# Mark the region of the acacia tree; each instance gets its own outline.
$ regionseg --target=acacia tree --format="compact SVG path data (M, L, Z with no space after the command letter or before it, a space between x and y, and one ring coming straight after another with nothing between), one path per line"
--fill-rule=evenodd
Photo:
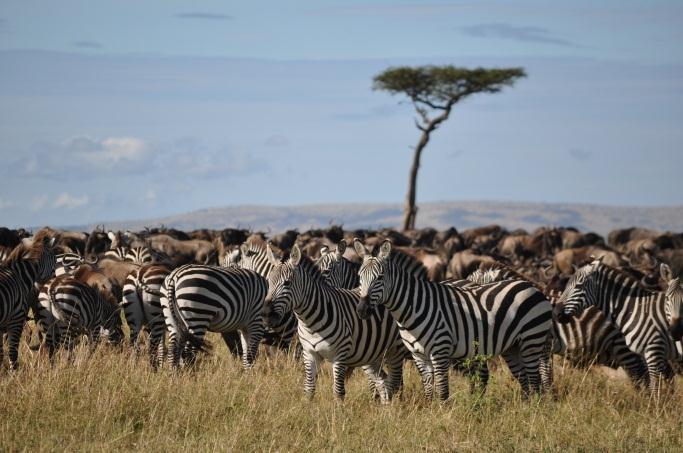
M510 68L492 69L480 68L472 69L447 66L394 67L390 68L375 76L373 82L373 90L386 90L393 95L402 94L408 96L419 116L414 125L422 132L414 151L413 160L409 176L408 187L405 204L403 230L414 229L417 211L416 202L416 184L421 155L430 138L430 134L440 126L449 116L454 105L466 97L476 93L497 93L505 86L511 86L517 79L527 76L522 68Z

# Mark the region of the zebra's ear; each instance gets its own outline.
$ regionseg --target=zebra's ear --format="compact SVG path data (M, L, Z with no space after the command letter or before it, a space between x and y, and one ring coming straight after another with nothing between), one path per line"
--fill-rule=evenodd
M274 266L275 266L280 263L279 262L274 253L270 243L266 244L266 249L267 257L270 263Z
M384 240L380 247L380 251L378 257L381 259L385 260L389 258L391 251L391 249L392 245L390 240L386 239L387 240Z
M242 256L245 257L246 257L248 249L248 247L246 243L242 243L239 248Z
M114 232L112 231L108 231L107 235L112 242L114 242L116 240L116 236Z
M360 258L364 258L366 254L366 250L365 247L361 241L357 238L355 238L354 241L354 248L356 252Z
M291 263L295 266L298 266L301 260L302 254L301 256L301 251L298 245L294 245L291 251L290 255L290 259Z
M662 263L660 267L660 274L663 280L665 280L667 283L673 280L673 275L671 269L667 264L663 263Z
M338 243L337 248L337 253L341 256L343 255L346 249L347 245L345 240L343 239Z

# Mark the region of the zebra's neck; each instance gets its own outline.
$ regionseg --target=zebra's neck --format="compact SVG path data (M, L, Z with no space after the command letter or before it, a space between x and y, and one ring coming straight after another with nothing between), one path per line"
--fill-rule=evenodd
M435 283L420 279L416 277L394 262L388 260L385 274L390 274L390 279L393 283L386 297L385 307L389 310L398 324L402 326L408 321L413 318L416 312L416 303L421 303L422 301L417 302L420 294L424 295L429 292L425 291L427 285L432 285Z
M647 290L641 287L637 281L614 269L605 266L601 266L595 271L594 290L596 294L597 306L619 326L623 321L624 317L630 317L633 312L640 312L642 316L656 317L662 319L666 319L664 293L660 292Z
M8 268L14 277L22 286L27 291L31 289L33 285L38 279L39 273L39 268L38 270L39 263L34 263L28 260L21 258L19 258L9 264Z
M338 309L338 304L340 299L350 299L357 295L357 291L338 288L331 286L323 279L307 275L307 271L301 269L301 283L298 300L293 302L292 307L298 318L305 324L314 323L320 316L321 312L328 314Z

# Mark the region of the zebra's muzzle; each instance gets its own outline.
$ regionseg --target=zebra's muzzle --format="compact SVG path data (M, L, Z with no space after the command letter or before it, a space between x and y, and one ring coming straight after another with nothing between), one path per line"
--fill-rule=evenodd
M267 327L272 328L278 326L281 320L279 315L276 311L272 309L270 305L265 305L262 311L262 316L263 320Z

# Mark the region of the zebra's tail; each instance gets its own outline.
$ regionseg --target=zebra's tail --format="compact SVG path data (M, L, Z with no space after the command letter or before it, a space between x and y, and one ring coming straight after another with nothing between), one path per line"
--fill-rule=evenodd
M206 343L204 339L198 337L190 331L183 317L177 304L175 293L175 278L172 276L166 279L166 295L171 313L171 316L175 319L179 337L178 340L178 344L181 345L188 343L198 351L209 353L212 349L210 345ZM151 294L155 294L156 291L148 287L143 286L146 292L148 289Z

